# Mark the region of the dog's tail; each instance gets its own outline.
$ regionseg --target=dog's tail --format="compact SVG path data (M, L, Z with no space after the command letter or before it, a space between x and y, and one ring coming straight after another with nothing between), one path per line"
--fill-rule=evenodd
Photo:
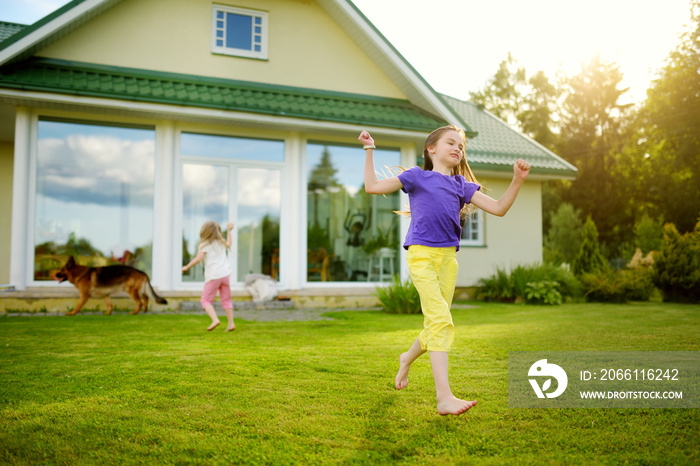
M151 285L150 280L146 276L147 280L144 286L144 290L143 290L148 297L154 301L159 304L167 304L167 301L163 298L157 295L153 289Z

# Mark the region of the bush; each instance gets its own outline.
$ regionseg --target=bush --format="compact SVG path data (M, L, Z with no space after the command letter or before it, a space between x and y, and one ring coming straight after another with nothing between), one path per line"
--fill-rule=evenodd
M420 298L416 288L410 279L402 283L398 275L394 275L391 286L382 286L376 288L376 294L385 312L396 314L421 314L421 309Z
M580 296L581 292L581 286L579 281L564 267L551 264L536 264L529 266L518 266L511 271L511 276L513 284L517 297L525 298L527 285L531 283L550 281L558 284L557 290L561 293L563 298L576 297Z
M557 282L549 281L541 281L539 282L532 282L527 284L526 289L526 302L534 304L560 305L563 301L561 293L559 291L559 285Z
M623 303L627 301L617 273L608 270L606 271L600 271L593 273L584 273L580 278L585 290L584 296L587 301L592 302L604 302Z
M529 266L518 266L513 269L510 274L499 268L493 276L481 279L478 283L479 287L476 294L477 299L511 302L517 300L534 303L544 303L545 298L548 304L554 304L558 300L560 304L564 299L580 296L582 287L578 281L567 269L550 264L536 264ZM555 291L559 294L561 299L557 300Z
M620 271L615 271L609 270L592 273L588 273L581 276L581 281L585 290L584 296L588 302L604 302L623 303L632 300L643 301L649 300L655 289L651 279L651 270L644 268L637 268Z
M620 272L622 285L626 299L634 301L648 301L654 293L656 289L652 279L652 270L648 267L640 267Z
M700 302L700 223L698 223L694 231L681 236L673 224L665 225L664 239L659 253L654 255L654 260L652 276L653 283L661 290L664 302Z
M495 275L487 278L483 278L479 280L478 285L479 287L475 294L476 298L488 301L494 301L511 302L515 300L516 296L511 280L507 272L503 269L497 268Z

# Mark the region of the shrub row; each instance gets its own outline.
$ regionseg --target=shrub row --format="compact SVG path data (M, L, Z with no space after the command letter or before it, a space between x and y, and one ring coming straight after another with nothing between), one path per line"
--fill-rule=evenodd
M537 264L530 266L517 266L509 274L503 268L498 268L493 276L481 279L478 283L479 287L477 291L476 297L483 300L509 302L518 301L541 304L559 304L568 298L580 297L582 291L580 282L565 268L549 264Z
M645 264L643 260L636 266L622 270L613 270L603 260L598 246L597 231L589 217L584 227L581 250L574 263L577 275L570 273L566 267L546 263L527 266L516 266L509 274L504 268L497 268L495 274L478 281L477 299L493 301L557 305L567 300L581 298L594 302L620 302L649 300L658 288L666 302L679 302L700 303L700 221L696 227L695 231L681 235L673 225L669 224L664 227L664 237L659 250L653 256L653 265ZM396 275L391 286L377 288L377 295L384 309L391 313L420 313L420 297L411 281L402 282Z

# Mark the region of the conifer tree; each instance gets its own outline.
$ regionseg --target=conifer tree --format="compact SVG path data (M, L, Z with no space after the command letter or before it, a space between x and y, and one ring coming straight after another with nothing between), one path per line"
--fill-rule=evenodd
M608 269L608 264L600 251L600 247L598 239L598 232L595 224L591 217L588 215L582 231L581 246L578 254L574 260L572 266L572 272L576 275L581 275L587 273L603 272Z

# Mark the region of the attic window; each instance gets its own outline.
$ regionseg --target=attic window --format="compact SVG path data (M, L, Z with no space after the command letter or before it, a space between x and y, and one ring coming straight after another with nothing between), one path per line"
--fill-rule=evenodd
M250 10L213 4L212 11L212 52L221 54L260 59L267 59L267 13L255 10Z

